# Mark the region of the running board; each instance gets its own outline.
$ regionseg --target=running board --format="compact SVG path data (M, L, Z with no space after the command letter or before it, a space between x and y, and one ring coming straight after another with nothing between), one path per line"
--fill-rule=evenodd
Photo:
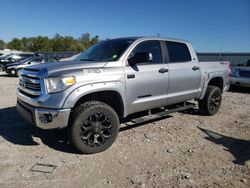
M177 104L176 108L168 109L166 109L163 111L152 114L151 114L141 117L129 120L131 121L125 124L128 124L126 125L137 124L149 121L160 118L164 117L172 113L182 111L195 107L195 104L191 103L184 103L184 105L182 106L178 106ZM151 113L151 111L148 112Z

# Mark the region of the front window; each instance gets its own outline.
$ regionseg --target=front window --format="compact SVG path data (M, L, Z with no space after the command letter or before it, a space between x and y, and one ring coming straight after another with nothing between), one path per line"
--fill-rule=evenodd
M108 40L100 42L93 46L89 48L78 56L75 61L85 61L102 62L113 61L117 61L125 51L134 41L134 39L115 39L111 40Z
M150 40L148 41L144 41L138 44L133 50L130 55L130 57L132 57L137 53L144 52L151 53L152 55L152 62L146 62L146 64L161 64L162 62L162 55L161 50L160 41L154 40ZM145 62L142 63L145 64Z

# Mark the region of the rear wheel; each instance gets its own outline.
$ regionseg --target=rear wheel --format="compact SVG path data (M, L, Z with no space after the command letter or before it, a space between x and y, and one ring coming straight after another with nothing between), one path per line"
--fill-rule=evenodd
M199 107L199 109L202 114L209 115L211 116L216 114L218 111L221 105L222 97L221 89L215 86L209 85L206 92L205 96L203 100L198 101Z
M82 153L92 154L100 152L105 150L109 148L117 138L119 130L119 119L116 113L111 107L104 103L96 101L89 101L77 107L72 117L72 123L69 130L71 143Z

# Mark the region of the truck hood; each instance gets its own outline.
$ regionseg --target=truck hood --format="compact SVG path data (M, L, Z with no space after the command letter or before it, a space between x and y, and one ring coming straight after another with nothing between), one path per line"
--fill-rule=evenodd
M29 66L29 69L43 70L45 69L50 76L53 75L53 76L58 74L59 75L69 72L72 72L81 70L87 68L98 68L103 67L105 66L107 62L98 62L80 61L66 61L64 62L57 62L47 63L31 66Z

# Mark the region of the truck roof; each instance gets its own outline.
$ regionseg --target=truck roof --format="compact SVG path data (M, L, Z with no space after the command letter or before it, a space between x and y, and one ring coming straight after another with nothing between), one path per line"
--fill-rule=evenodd
M165 37L151 36L135 36L131 37L127 37L115 38L118 39L126 39L137 40L141 39L141 40L145 39L160 40L165 40L178 42L189 43L189 41L180 39L172 38Z

